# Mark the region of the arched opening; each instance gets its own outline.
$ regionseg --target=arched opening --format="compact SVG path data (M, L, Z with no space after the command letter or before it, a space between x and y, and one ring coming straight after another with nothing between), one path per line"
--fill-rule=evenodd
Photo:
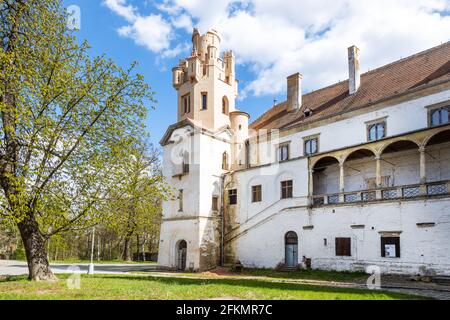
M298 238L297 234L293 231L290 231L285 234L285 262L286 266L291 267L296 267L298 264Z
M374 152L368 149L359 149L354 151L346 157L344 164L344 192L351 192L363 190L370 190L376 188L376 169L375 156Z
M435 182L439 181L450 180L450 130L446 130L436 134L428 140L425 151L426 153L426 177L427 182Z
M339 161L333 157L329 156L322 158L314 165L313 172L313 195L317 195L334 194L339 192L339 176L340 172Z
M229 170L229 166L228 153L226 152L225 151L222 155L222 170Z
M399 140L388 145L382 150L381 157L381 175L384 182L382 186L385 187L391 187L409 185L420 183L420 160L419 147L415 142L408 140Z
M222 101L222 113L228 115L229 113L229 105L228 98L225 96L223 96Z
M176 247L177 257L177 270L182 271L184 271L186 268L187 245L187 242L184 240L180 240L182 241L179 241Z

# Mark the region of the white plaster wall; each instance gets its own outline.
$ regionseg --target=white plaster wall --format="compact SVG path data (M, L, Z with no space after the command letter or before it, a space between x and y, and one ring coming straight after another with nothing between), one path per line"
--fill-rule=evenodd
M279 263L284 261L284 235L289 231L295 231L299 238L299 260L303 256L311 258L313 268L343 270L360 270L368 265L377 265L382 267L383 272L416 274L422 266L434 270L440 274L450 274L450 243L447 238L450 233L450 199L437 199L425 201L396 202L315 209L310 212L305 208L301 208L284 211L265 223L257 226L237 239L237 257L246 267L273 268ZM381 258L380 232L401 231L401 258ZM352 237L352 257L335 257L335 241L336 237ZM435 227L425 228L419 228L416 223L431 223L435 223ZM364 229L352 229L351 225L365 225ZM313 225L313 230L303 230L305 225ZM327 239L327 246L324 245L324 239Z
M181 240L185 240L187 244L186 264L187 268L192 268L197 269L199 266L199 260L200 248L198 235L199 225L198 220L191 220L186 220L164 221L161 226L160 241L158 259L158 264L166 267L176 268L177 264L177 245Z
M320 134L319 138L320 152L325 152L367 142L366 122L386 117L387 125L387 136L393 136L421 129L427 128L428 124L427 106L445 101L450 100L450 90L446 90L441 92L412 100L371 112L356 116L350 119L339 121L279 138L275 134L275 138L270 142L271 146L272 152L267 152L267 146L259 145L259 154L260 164L265 164L273 162L276 154L274 151L279 143L290 141L291 158L304 156L303 151L303 138L311 135Z

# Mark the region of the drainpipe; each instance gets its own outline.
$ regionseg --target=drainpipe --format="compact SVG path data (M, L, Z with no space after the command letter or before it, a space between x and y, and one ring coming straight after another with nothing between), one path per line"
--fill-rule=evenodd
M224 199L225 194L224 189L224 182L226 175L227 174L222 174L221 177L221 195L222 193L221 206L220 212L221 218L221 243L220 262L220 266L224 266L224 219Z
M221 193L222 195L220 212L221 218L221 245L220 262L220 266L224 267L224 241L225 223L225 219L224 215L225 211L224 206L225 208L225 193L226 187L230 184L225 185L225 181L226 177L229 173L225 173L221 175Z

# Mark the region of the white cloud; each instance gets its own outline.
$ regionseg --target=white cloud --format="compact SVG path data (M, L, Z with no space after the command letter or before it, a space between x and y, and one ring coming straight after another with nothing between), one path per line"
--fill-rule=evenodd
M136 9L123 0L105 0L106 5L132 23L121 30L122 34L132 37L137 43L146 45L153 52L166 51L166 57L173 57L182 52L186 51L185 44L177 44L176 33L182 30L190 30L192 26L199 27L203 32L212 27L217 28L222 35L222 49L231 49L236 53L238 63L245 63L254 73L254 80L244 85L242 93L255 95L276 94L284 91L286 76L298 71L304 74L304 88L309 91L347 78L347 47L354 44L360 47L362 67L364 71L450 40L450 0L334 0L245 0L241 1L225 0L162 0L154 8L165 17L153 18L151 26L154 32L148 30L142 21L140 29L135 21L145 18L139 16Z
M133 39L137 45L144 46L151 51L156 53L160 53L164 56L172 56L175 52L178 54L182 52L171 49L171 42L174 37L173 29L171 23L165 19L159 14L152 14L142 17L134 6L127 4L127 0L104 0L104 4L114 12L125 19L129 24L118 29L119 35Z

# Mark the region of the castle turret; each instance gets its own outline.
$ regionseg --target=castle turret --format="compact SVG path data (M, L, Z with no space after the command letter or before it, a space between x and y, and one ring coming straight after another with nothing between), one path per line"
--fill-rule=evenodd
M185 59L180 61L179 65L173 68L173 85L178 93L178 121L188 118L195 121L198 125L211 130L214 130L230 124L229 113L235 111L235 100L237 96L237 82L235 78L235 58L231 51L224 53L224 59L220 57L220 46L221 40L217 31L212 29L202 35L199 33L198 29L194 29L192 36L192 52L190 56Z
M248 123L250 116L245 112L239 111L235 111L230 113L231 127L233 132L233 136L231 152L232 160L232 165L231 170L237 170L245 168L247 165L248 160L247 157L247 152L245 144L249 136L248 131Z

